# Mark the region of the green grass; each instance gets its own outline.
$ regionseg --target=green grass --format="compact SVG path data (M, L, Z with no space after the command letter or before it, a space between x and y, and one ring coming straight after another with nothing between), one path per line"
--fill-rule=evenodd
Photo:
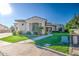
M65 32L55 32L52 34L57 35L61 35L61 36L65 35L69 35L69 33Z
M48 48L57 50L58 51L65 53L66 53L70 52L68 51L69 49L69 45L67 44L60 44L61 40L61 36L65 36L63 35L68 36L70 34L66 33L61 33L55 32L54 31L53 36L48 37L40 40L36 40L35 42L37 45L44 46L45 44L49 44L53 45L48 47Z
M14 43L19 41L26 40L29 38L25 36L21 36L17 35L19 36L10 36L2 38L0 38L0 40L2 40L8 42Z
M43 45L45 44L59 44L60 40L60 39L59 35L58 37L54 35L55 36L51 36L40 40L37 40L35 41L37 45L45 46ZM58 38L59 38L59 39L58 40Z
M56 50L67 54L69 53L69 47L66 45L57 45L53 46L49 46L48 48Z

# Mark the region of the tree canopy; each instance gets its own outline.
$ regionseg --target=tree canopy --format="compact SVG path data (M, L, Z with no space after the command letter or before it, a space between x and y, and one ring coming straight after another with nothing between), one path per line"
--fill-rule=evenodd
M70 29L78 29L79 27L79 14L77 15L75 15L65 26L65 28L69 30Z

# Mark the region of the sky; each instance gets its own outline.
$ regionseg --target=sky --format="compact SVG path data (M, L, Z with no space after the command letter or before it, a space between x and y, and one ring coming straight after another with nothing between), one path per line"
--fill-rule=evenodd
M58 4L54 3L46 3L48 4L42 3L43 4L39 3L35 4L25 3L13 3L9 4L10 6L9 5L10 9L10 10L6 11L10 14L6 14L5 15L5 11L7 10L1 11L3 13L0 13L0 23L9 27L13 25L15 21L15 20L20 19L25 19L29 18L33 16L37 16L42 17L48 20L48 22L59 24L65 24L70 20L72 19L75 13L77 13L78 15L79 11L79 4L75 3L77 4L70 3L72 4L62 3L56 3ZM10 11L10 13L8 12Z

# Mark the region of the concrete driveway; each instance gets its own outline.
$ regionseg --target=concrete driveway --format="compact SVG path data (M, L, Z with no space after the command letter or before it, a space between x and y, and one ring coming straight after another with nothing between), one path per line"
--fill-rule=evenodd
M32 43L15 43L13 44L1 47L0 48L0 55L11 56L62 56L58 54L44 49L37 48L37 46Z

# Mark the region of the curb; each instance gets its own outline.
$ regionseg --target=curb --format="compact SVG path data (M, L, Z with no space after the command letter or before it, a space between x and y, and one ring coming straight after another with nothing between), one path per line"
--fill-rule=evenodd
M37 47L48 50L49 51L56 53L62 56L71 56L71 55L60 52L53 49L45 48L47 47L39 46L37 44Z

